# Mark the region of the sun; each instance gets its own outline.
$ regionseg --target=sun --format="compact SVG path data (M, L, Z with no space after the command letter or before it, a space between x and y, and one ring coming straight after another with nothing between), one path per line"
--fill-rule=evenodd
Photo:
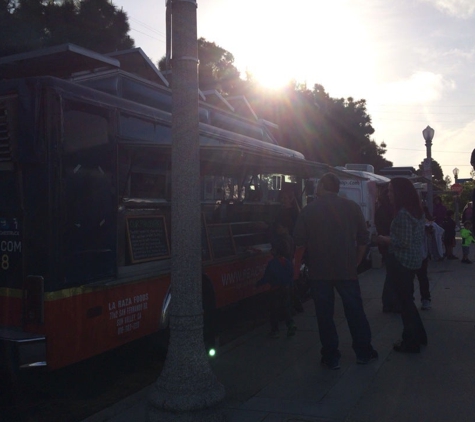
M274 90L278 90L287 86L297 79L296 74L292 72L292 69L280 68L273 66L273 63L265 64L267 63L262 63L254 68L248 68L247 71L248 77L252 80L258 83L262 87Z
M374 48L369 39L371 25L366 24L366 17L359 18L357 7L348 0L336 0L324 3L313 0L302 0L297 8L285 0L261 0L257 1L243 0L242 7L233 11L233 21L241 23L239 36L229 28L234 25L226 20L219 24L219 35L221 42L234 56L236 66L243 76L249 73L254 81L267 88L278 89L286 86L293 80L299 85L306 85L310 89L315 84L321 84L334 96L357 95L376 77L373 73L377 67L372 57Z

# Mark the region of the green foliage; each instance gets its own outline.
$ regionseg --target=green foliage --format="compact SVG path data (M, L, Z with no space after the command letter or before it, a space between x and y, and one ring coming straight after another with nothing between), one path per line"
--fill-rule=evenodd
M461 210L465 207L468 202L472 201L472 197L473 191L475 188L475 181L469 181L471 182L466 182L462 184L463 188L463 190L459 197L460 210Z
M382 156L387 151L384 143L378 145L371 137L374 133L374 129L371 124L371 118L367 113L365 100L356 101L352 98L342 99L334 99L329 96L321 85L315 85L312 91L303 86L293 83L279 93L263 97L258 95L249 96L249 100L259 116L275 122L279 125L282 135L281 141L282 145L302 152L307 159L326 163L332 166L342 166L348 163L372 164L377 172L383 167L393 165Z
M131 48L134 46L134 41L128 34L130 29L127 15L107 0L63 0L59 1L41 0L0 0L0 34L2 41L0 48L0 56L13 54L65 43L72 43L102 53Z
M226 50L212 42L208 42L203 37L198 40L198 54L200 62L199 79L200 86L203 90L214 89L224 93L231 93L234 84L240 77L240 73L234 65L234 56Z
M448 175L447 174L444 178L444 181L446 189L450 189L451 184L452 186L452 181L450 176Z
M443 171L439 163L431 157L431 165L432 181L435 189L440 191L444 191L449 189L448 183L451 181L450 176L448 176L448 181L444 177ZM424 163L424 159L419 165L418 170L417 168L416 173L420 176L425 176L423 167Z
M449 209L454 211L455 213L455 204L456 196L453 194L447 191L444 192L446 193L435 194L437 195L441 198L443 206L444 205L449 211Z
M213 42L210 42L203 38L198 38L199 77L199 86L202 91L211 90L216 90L224 95L242 91L245 83L240 77L240 73L234 65L234 56L228 51ZM161 71L166 70L166 57L162 57L158 63L158 67ZM173 57L170 64L173 69Z
M446 189L445 193L438 195L441 197L442 201L446 208L455 211L458 205L459 218L462 218L462 212L464 208L468 202L472 201L472 194L475 187L475 181L471 181L462 184L463 189L460 195L457 196L454 192L449 192L450 188Z

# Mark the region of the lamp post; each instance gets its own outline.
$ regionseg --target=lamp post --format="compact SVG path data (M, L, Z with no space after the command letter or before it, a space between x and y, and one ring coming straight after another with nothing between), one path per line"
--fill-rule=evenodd
M453 171L454 178L455 182L453 183L458 183L458 178L459 170L458 168L454 168Z
M209 421L224 420L225 414L212 407L224 398L225 390L211 370L203 339L201 236L200 175L198 61L196 0L170 0L166 5L171 8L173 64L172 97L172 149L171 153L172 173L171 231L173 246L171 261L171 288L173 295L170 307L170 341L165 363L159 377L149 391L148 422L176 422L196 420Z
M427 156L424 168L425 172L425 176L428 180L427 187L427 205L431 215L433 211L433 196L432 173L432 161L431 154L432 140L434 136L435 131L428 125L422 132L424 138L426 142L425 144L426 146Z
M459 226L460 221L459 212L459 195L460 195L458 191L457 192L456 190L454 199L455 205L455 218L457 229ZM458 179L459 169L454 167L453 172L455 182L453 183L458 183Z

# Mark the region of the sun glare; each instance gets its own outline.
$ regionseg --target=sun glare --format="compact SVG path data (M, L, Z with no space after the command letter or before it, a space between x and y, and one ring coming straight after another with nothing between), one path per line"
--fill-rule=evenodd
M251 14L246 7L246 14L234 18L245 23L237 42L225 42L236 59L236 64L243 74L248 72L256 82L267 88L276 89L288 85L290 81L295 81L299 84L309 84L310 90L314 83L322 84L332 95L360 95L368 80L374 79L372 73L375 68L368 39L368 28L363 21L354 18L356 12L348 0L336 0L326 3L302 0L299 7L292 7L290 3L279 0L262 0L253 3ZM227 34L223 26L223 34Z
M273 89L279 89L289 85L291 81L296 79L296 75L292 75L292 69L276 68L270 63L266 65L265 63L260 65L254 69L248 69L251 78L257 82L260 85L266 88Z

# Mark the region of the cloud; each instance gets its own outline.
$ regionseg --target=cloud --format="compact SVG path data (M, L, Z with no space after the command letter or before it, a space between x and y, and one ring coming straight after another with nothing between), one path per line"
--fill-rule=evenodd
M454 48L454 49L447 51L441 55L443 56L450 59L460 59L464 61L470 62L474 60L475 56L475 49L467 50L463 50L458 48Z
M425 103L435 101L441 98L442 94L446 91L455 89L456 84L453 80L445 79L442 75L429 72L420 71L413 74L407 79L392 82L383 86L379 93L380 101L385 103L408 104L412 104Z
M424 2L432 4L436 8L442 12L454 17L465 19L470 18L475 12L475 2L472 0L423 0Z
M435 47L431 48L419 48L415 46L414 51L421 60L421 62L429 64L440 63L444 61L444 60L453 64L454 60L455 61L460 64L469 64L474 61L475 57L475 48L468 46L461 46L447 48L443 50Z
M475 120L471 120L466 124L461 127L451 131L447 131L444 135L444 142L448 142L447 143L448 148L453 150L455 145L457 146L457 150L467 151L471 151L474 147L473 138L473 134L475 131Z
M459 177L462 178L470 177L470 172L472 168L470 164L470 159L471 153L474 147L473 140L473 134L475 130L475 119L454 130L447 130L443 128L435 132L439 135L435 140L433 150L435 158L442 167L444 174L452 176L452 171L454 167L459 168L460 172Z

